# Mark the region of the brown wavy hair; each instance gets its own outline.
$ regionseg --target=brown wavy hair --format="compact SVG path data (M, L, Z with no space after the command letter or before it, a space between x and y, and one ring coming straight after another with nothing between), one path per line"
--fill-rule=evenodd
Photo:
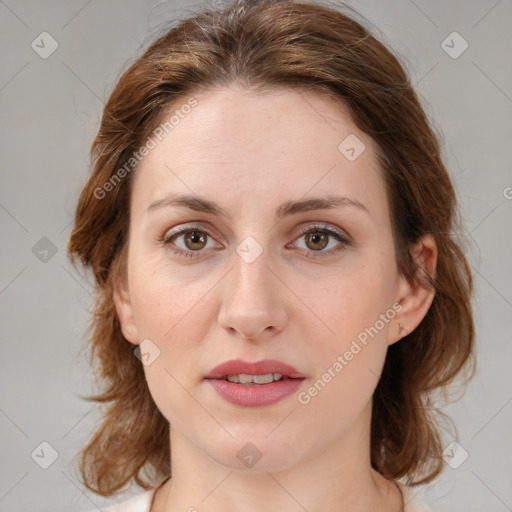
M440 153L440 144L403 67L393 53L353 17L318 3L280 1L236 2L224 8L202 8L168 28L120 77L105 107L99 131L91 147L92 172L81 193L68 249L71 260L92 270L95 280L95 304L90 329L90 356L101 392L86 399L100 403L104 421L80 454L79 469L85 487L105 497L120 492L133 480L146 490L171 474L168 422L158 410L149 392L140 360L134 357L133 347L122 334L113 301L113 278L125 271L130 189L133 172L127 172L110 187L105 187L147 139L164 113L196 92L238 83L256 92L283 87L332 95L348 108L354 124L375 140L389 200L398 269L408 280L436 288L434 300L422 323L401 341L390 346L381 377L374 394L371 433L371 466L389 479L405 477L410 485L429 482L442 471L442 415L434 405L434 398L460 375L470 378L474 371L474 327L471 300L473 281L462 247L461 228L454 189ZM420 271L408 249L425 234L432 234L439 250L435 279Z

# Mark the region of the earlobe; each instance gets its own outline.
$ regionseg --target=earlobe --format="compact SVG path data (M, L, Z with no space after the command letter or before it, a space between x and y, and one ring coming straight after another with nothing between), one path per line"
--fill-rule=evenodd
M412 248L410 252L418 268L414 282L409 282L405 277L401 276L396 299L401 306L401 310L395 319L395 323L391 326L388 340L390 345L405 337L417 328L428 312L435 296L435 288L432 282L435 278L436 272L438 251L434 238L430 235L426 235Z
M140 343L137 329L134 320L133 309L127 284L119 278L115 278L113 286L113 298L117 315L119 320L124 337L131 343L135 345Z

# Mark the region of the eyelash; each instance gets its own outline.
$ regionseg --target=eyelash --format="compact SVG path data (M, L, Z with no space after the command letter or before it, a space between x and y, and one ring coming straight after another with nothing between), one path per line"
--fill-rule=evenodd
M319 258L334 255L351 245L351 241L341 233L325 225L315 225L301 228L297 239L310 233L322 233L330 236L341 243L338 247L329 251L308 251L313 254L306 257L315 258ZM164 246L180 257L189 258L200 257L202 250L192 251L186 251L182 249L176 249L171 245L171 241L179 237L194 232L199 232L204 233L209 237L213 238L205 229L200 226L196 226L192 225L169 234L165 234L161 241Z

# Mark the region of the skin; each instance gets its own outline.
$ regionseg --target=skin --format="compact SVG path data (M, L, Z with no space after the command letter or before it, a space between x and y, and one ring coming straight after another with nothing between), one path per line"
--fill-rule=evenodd
M125 337L135 345L148 338L160 349L160 355L144 369L149 389L160 411L170 422L173 478L157 489L151 512L168 512L180 510L237 511L399 511L403 502L397 486L371 469L369 442L372 398L389 346L417 327L429 309L435 292L407 282L397 270L386 191L372 140L355 126L339 101L320 93L280 89L258 95L235 85L194 95L199 104L146 156L135 173L132 194L126 279L117 277L114 299ZM292 365L307 376L298 392L275 404L263 407L239 407L223 400L203 377L221 362L236 358L254 361L270 358ZM297 394L311 387L361 333L395 304L402 308L356 356L307 404L300 404ZM362 203L366 209L347 206L296 213L274 223L274 211L282 202L322 196L335 193ZM150 204L173 193L194 194L217 202L229 213L227 218L172 205L147 211ZM297 231L302 226L310 227L325 224L350 237L348 246L328 235L325 247ZM428 271L434 274L437 251L434 241L427 235L411 251ZM182 234L166 245L161 240L173 227L186 227L197 223L207 243L188 242ZM355 161L349 161L337 148L349 134L355 134L367 147ZM238 255L235 248L250 235L264 251L250 264ZM262 457L251 469L244 466L236 454L247 442L254 443ZM196 251L194 258L179 257L168 248L173 242L176 249Z

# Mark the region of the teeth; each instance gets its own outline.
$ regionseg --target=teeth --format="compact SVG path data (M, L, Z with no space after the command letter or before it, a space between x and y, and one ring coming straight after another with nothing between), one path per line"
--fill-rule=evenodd
M270 373L263 375L253 375L243 374L231 375L227 376L227 380L232 383L249 384L267 384L281 379L283 374L275 373Z

